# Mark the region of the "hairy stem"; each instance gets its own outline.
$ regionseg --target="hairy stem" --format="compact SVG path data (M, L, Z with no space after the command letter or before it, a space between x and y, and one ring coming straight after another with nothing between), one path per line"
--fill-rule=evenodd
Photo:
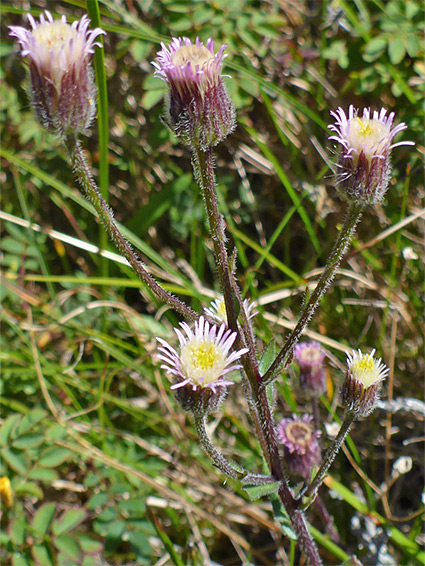
M226 247L226 241L224 219L218 210L217 197L215 189L214 160L211 147L205 153L195 147L193 154L193 164L196 178L201 187L205 201L216 261L220 277L226 308L227 318L229 327L237 333L236 348L247 346L249 351L242 359L243 367L247 376L251 391L254 422L263 453L273 478L280 483L278 493L283 505L287 511L297 536L300 546L306 557L309 566L318 566L322 564L316 545L310 534L306 524L303 512L298 508L299 502L295 500L285 478L279 454L277 440L272 413L267 397L266 390L260 387L261 380L254 342L253 334L250 323L244 308L238 285L230 268ZM241 337L237 321L239 312L243 313L241 317L244 331Z
M140 259L129 244L122 235L114 221L112 212L102 197L92 177L79 141L76 137L65 137L64 143L69 153L74 170L87 198L91 201L107 233L116 246L126 259L136 274L141 279L160 301L167 304L186 318L190 320L195 320L199 317L191 308L162 288L150 274L145 269Z
M341 262L346 249L349 244L358 223L362 215L365 205L361 204L351 203L343 226L329 258L326 267L321 276L307 304L304 309L296 326L285 342L284 345L273 363L264 375L261 384L264 387L276 379L278 373L285 361L290 359L294 348L300 338L302 333L312 317L318 305L321 298L329 287L335 274L337 268Z
M301 495L307 498L315 494L322 483L328 470L332 464L356 417L356 412L346 411L344 418L338 433L331 445L328 449L316 474L311 483Z

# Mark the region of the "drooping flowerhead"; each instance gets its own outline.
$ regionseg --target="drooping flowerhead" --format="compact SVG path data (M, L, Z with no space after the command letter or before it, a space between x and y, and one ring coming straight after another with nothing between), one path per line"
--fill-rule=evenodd
M174 383L171 387L175 392L178 400L184 409L203 414L207 414L212 411L217 410L226 393L227 386L234 383L225 378L230 372L242 368L238 361L247 350L246 348L231 352L236 337L236 333L226 329L225 323L218 327L207 322L204 317L200 317L195 323L194 330L185 322L180 323L181 330L177 328L175 329L180 345L179 353L163 339L157 338L161 345L157 358L165 363L160 367L173 377Z
M87 130L95 114L96 108L96 88L90 61L95 46L102 47L95 39L105 32L99 28L89 31L88 28L90 21L85 14L80 21L68 24L64 15L60 20L54 20L51 14L46 9L45 14L41 14L38 22L28 13L31 30L18 26L10 26L10 36L16 37L21 47L21 56L28 57L30 78L29 89L30 102L39 122L51 132L61 135L83 133Z
M328 139L338 141L341 145L337 165L338 170L336 176L337 186L342 195L350 201L366 204L372 204L381 201L387 189L391 172L391 150L395 147L402 145L415 145L410 141L404 141L393 144L393 139L398 133L407 128L406 124L401 123L392 128L395 113L391 112L387 117L387 110L383 108L380 112L374 110L372 114L370 108L364 108L362 117L358 117L359 111L350 104L348 118L342 108L330 114L336 119L336 123L327 127L337 135L333 135Z
M225 56L224 51L227 45L223 45L215 54L213 39L208 39L205 45L197 37L194 44L186 37L181 38L173 38L169 46L161 43L162 48L157 54L156 60L152 64L156 69L154 74L166 82L169 88L165 110L165 118L168 125L182 141L193 148L199 148L203 150L216 145L234 130L236 124L235 117L235 111L222 79L221 68Z
M347 353L347 370L344 382L341 388L341 399L342 403L346 409L357 414L359 416L366 416L372 412L379 397L379 391L381 384L388 374L389 370L379 359L374 358L375 349L373 349L370 354L363 354L360 350L351 352L352 354Z
M285 418L280 421L276 428L278 440L284 447L284 460L288 472L295 476L300 476L306 480L309 480L314 466L319 465L321 458L321 452L319 443L320 431L316 430L312 424L312 417L309 415L305 415L301 418L294 414L291 418Z
M294 357L300 368L299 380L301 389L313 396L320 396L326 389L324 361L326 354L325 350L318 342L304 342L296 345L294 349Z
M227 315L224 297L216 299L210 303L210 306L205 308L204 309L205 314L209 316L213 320L217 323L220 324L224 323L228 325ZM253 318L257 313L254 303L248 299L244 299L243 304L246 314L249 319Z

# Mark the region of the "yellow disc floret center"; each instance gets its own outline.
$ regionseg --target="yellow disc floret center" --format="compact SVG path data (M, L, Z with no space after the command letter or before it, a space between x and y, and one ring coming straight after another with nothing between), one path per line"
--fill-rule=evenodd
M218 380L226 366L226 357L221 348L217 346L216 342L208 338L203 339L195 338L183 346L181 350L181 369L184 376L197 384L204 385Z
M354 378L362 382L365 387L368 387L374 383L377 379L379 372L376 371L374 359L371 355L365 355L359 360L354 362L351 369L353 374Z
M174 64L179 66L188 64L189 62L194 67L198 66L201 67L208 61L215 57L207 48L203 46L189 45L185 45L176 51L172 57L172 61Z
M34 38L39 43L49 48L47 49L54 51L61 48L67 42L72 38L75 38L79 33L67 23L61 21L57 21L52 23L43 24L34 29L32 33Z
M362 150L369 162L373 156L380 155L385 146L385 140L388 139L388 128L386 124L379 120L364 117L362 118L357 117L350 122L349 137L348 143L354 150L354 156L360 154Z

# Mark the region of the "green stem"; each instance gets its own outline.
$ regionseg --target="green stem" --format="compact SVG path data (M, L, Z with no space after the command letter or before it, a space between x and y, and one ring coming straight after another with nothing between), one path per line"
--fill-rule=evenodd
M91 173L85 159L80 143L77 138L70 136L65 138L64 143L69 153L74 170L87 197L92 203L103 225L109 236L114 243L127 260L134 271L160 301L167 304L189 320L195 320L199 317L193 310L171 294L163 289L156 281L146 270L141 261L128 242L124 238L114 222L112 212L100 194L99 190L92 178Z
M321 276L296 326L290 335L273 363L262 378L261 387L265 387L275 380L281 368L285 361L290 359L294 348L301 336L305 328L311 319L323 295L329 287L333 279L336 270L341 262L359 221L365 208L364 204L351 203L343 226L329 258L326 267Z
M356 413L354 412L346 411L342 424L336 437L327 451L315 476L311 483L301 495L301 496L309 498L310 496L314 496L324 479L328 470L332 464L356 417Z

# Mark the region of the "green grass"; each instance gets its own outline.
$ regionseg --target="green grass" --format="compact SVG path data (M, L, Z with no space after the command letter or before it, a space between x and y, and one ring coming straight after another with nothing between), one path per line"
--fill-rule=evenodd
M421 398L423 373L423 254L419 215L423 194L423 33L424 10L419 2L357 0L334 3L261 3L250 0L206 2L171 0L151 3L95 1L86 2L93 24L107 30L103 50L97 50L94 61L99 97L97 120L83 143L97 181L121 229L157 280L199 312L220 291L201 197L192 176L190 154L162 124L164 83L152 77L152 61L161 41L180 35L229 43L225 80L238 111L238 130L217 148L217 177L220 206L226 218L230 248L237 248L237 272L244 295L261 303L255 320L259 354L272 339L280 346L288 329L297 320L307 286L317 280L347 209L335 190L329 165L335 159L327 139L330 110L350 105L388 108L409 127L398 139L412 139L417 146L394 149L392 182L383 204L367 209L348 256L309 328L328 346L328 390L320 402L323 448L330 443L326 426L342 416L336 400L344 369L344 349L376 348L395 375L384 387L383 399ZM36 124L26 99L24 68L7 35L7 25L22 25L22 2L2 2L2 93L0 107L3 170L0 217L2 221L0 473L11 480L13 507L2 506L0 521L1 560L16 565L76 563L91 566L99 553L109 564L207 564L209 559L224 565L300 564L301 556L277 520L266 497L252 503L240 485L216 471L199 448L190 415L182 413L155 356L157 335L173 342L178 316L155 301L104 236L91 205L81 194L60 143ZM420 492L424 477L421 414L409 409L390 414L382 408L355 424L320 493L340 538L332 541L315 509L308 516L325 565L339 564L354 553L361 560L371 551L363 537L373 522L377 541L385 538L394 565L424 564ZM240 383L232 388L220 414L211 417L216 442L227 456L253 471L262 472L263 462ZM275 419L311 409L297 389L297 368L291 365L276 383ZM46 2L53 15L65 13L71 22L85 13L86 1ZM406 471L385 483L399 457L407 463ZM39 15L45 3L34 1L32 14Z

